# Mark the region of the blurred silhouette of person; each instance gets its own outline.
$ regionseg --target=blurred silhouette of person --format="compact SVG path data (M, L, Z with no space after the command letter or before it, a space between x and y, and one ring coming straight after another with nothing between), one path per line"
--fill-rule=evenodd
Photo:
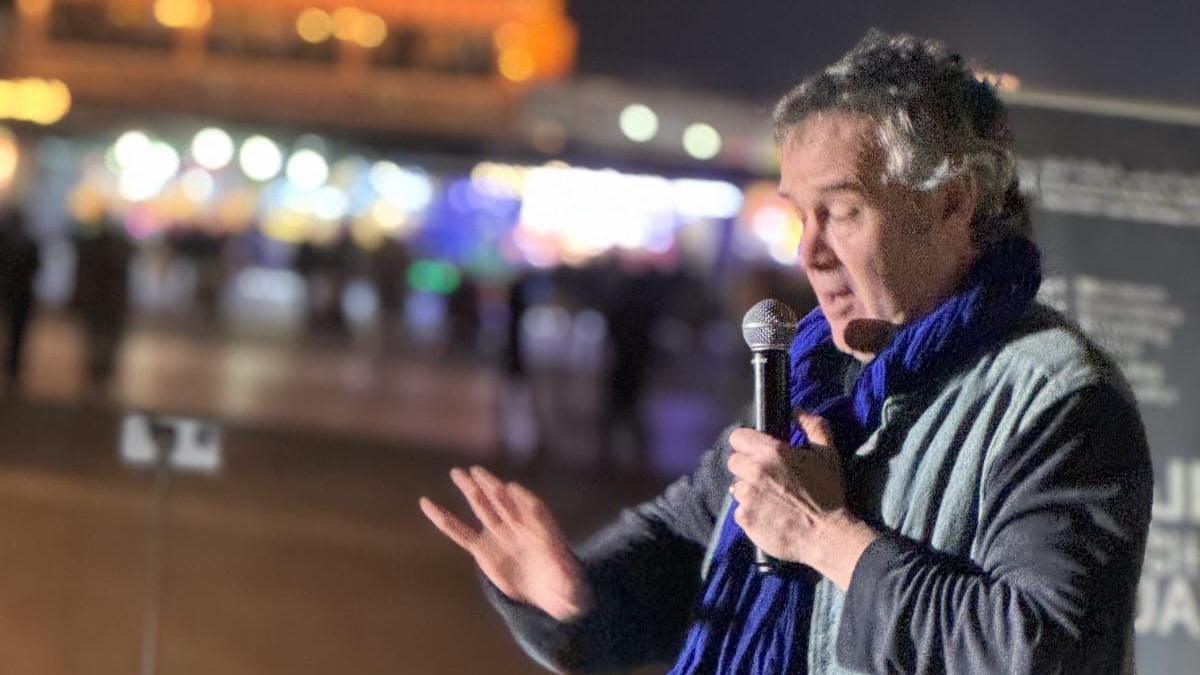
M527 294L531 276L527 273L522 273L513 280L509 287L508 300L508 313L509 319L507 328L508 336L505 353L505 372L510 378L521 379L525 378L525 365L522 350L522 341L521 320L528 307L528 301Z
M343 226L340 237L330 252L329 269L332 281L332 290L331 305L328 309L328 321L335 334L340 337L350 336L351 328L344 304L344 300L347 288L366 269L366 254L351 235L348 224Z
M470 273L460 270L460 284L449 294L447 308L450 327L450 346L452 351L464 355L471 355L476 351L480 312L480 288Z
M195 274L195 308L203 327L214 327L218 319L221 293L225 275L223 253L227 236L212 233L203 229L196 223L172 230L170 237L171 250L192 264Z
M306 295L306 306L305 316L307 329L311 331L319 325L318 317L320 312L320 298L322 294L322 282L319 275L320 262L318 248L309 240L305 240L299 244L292 262L294 270L302 277L305 283Z
M402 315L406 286L406 274L410 261L410 256L406 246L401 240L389 238L369 256L369 266L371 277L379 299L380 323L384 340L389 342L397 330L398 320Z
M92 395L98 398L106 393L114 371L119 348L127 321L128 307L128 270L133 251L130 243L123 234L116 231L116 225L106 218L98 226L81 229L77 238L77 262L74 303L83 321L88 343L88 383Z
M653 346L651 336L657 312L661 310L665 285L662 276L650 270L635 270L619 283L616 297L611 298L606 313L613 350L613 361L608 383L609 402L605 423L609 439L603 446L609 455L601 460L611 470L617 463L617 454L623 435L631 449L633 469L637 471L644 469L647 462L647 435L641 409L642 397L651 360Z
M503 389L499 402L499 421L500 439L505 456L511 461L530 462L542 455L540 422L537 416L538 409L534 401L525 359L522 321L530 302L530 287L535 278L527 272L522 272L509 284L507 304L508 313L507 340L503 357Z
M342 297L351 273L351 267L355 262L357 248L350 237L344 234L335 242L327 244L306 241L298 247L293 263L296 270L306 281L309 303L308 324L310 332L315 335L323 333L339 336L347 334L348 328L343 314Z
M6 387L12 393L19 393L24 341L28 324L32 314L34 302L33 282L40 265L40 255L38 245L26 232L23 214L17 206L9 206L0 217L0 288L3 294L3 309L8 322L8 339L5 363Z

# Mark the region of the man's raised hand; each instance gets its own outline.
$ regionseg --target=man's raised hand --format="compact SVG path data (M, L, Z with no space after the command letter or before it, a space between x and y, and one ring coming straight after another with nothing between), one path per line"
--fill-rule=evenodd
M495 586L511 599L533 605L560 621L577 619L591 609L594 596L579 563L542 500L516 482L505 483L480 466L467 471L457 468L450 472L451 479L463 494L482 526L478 530L466 524L449 511L425 497L419 499L421 511L442 533L469 553L483 572Z

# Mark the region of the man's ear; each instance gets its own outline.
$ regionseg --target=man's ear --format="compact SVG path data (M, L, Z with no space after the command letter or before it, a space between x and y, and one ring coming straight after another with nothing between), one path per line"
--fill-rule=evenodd
M968 228L974 216L978 200L978 190L974 175L970 171L949 181L939 189L941 216L944 231L953 231L963 228Z

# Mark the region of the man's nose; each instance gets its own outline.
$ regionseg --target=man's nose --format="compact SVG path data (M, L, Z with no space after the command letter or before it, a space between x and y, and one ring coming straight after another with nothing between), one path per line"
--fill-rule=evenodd
M828 269L838 264L836 255L826 240L824 225L818 223L810 225L806 224L802 232L799 247L799 259L804 269Z

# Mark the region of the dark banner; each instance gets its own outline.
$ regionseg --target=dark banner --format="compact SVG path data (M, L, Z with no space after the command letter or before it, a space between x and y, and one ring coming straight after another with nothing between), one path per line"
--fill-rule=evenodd
M1136 622L1138 671L1160 675L1192 675L1200 665L1200 409L1200 281L1200 127L1139 122L1097 116L1017 109L1014 113L1022 187L1035 198L1035 233L1045 255L1046 278L1040 297L1073 317L1088 334L1117 358L1133 388L1147 428L1155 469L1154 513L1139 591Z

